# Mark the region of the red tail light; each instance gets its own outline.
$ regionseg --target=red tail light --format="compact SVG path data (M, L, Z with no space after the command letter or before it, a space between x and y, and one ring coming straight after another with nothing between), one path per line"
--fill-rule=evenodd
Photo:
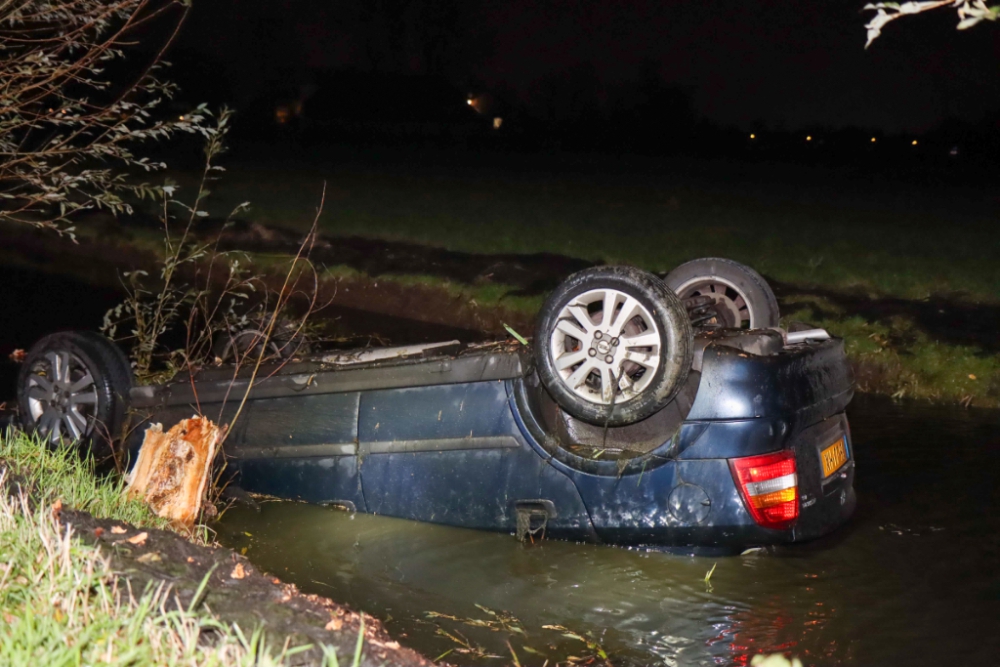
M761 526L774 529L786 529L793 525L799 514L799 508L795 454L793 450L785 450L772 454L731 459L730 465L733 476L741 492L745 505L756 522Z

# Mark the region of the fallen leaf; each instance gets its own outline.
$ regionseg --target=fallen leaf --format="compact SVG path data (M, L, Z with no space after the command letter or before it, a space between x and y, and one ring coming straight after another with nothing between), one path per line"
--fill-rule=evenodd
M246 574L245 568L242 563L237 563L231 572L230 577L234 579L241 579L245 578Z
M63 503L62 503L61 499L57 499L52 506L52 515L58 518L60 514L63 507Z
M150 552L142 555L135 560L140 563L146 564L151 563L160 562L162 559L158 553L154 552Z
M280 579L277 578L273 578L272 581L273 584L277 585L281 583Z
M127 538L126 541L134 545L140 546L144 544L148 538L148 534L146 532L142 532L130 538Z
M105 531L102 527L96 527L94 531L95 536L99 538L103 535Z
M338 631L342 628L343 624L342 620L338 618L333 618L326 624L325 629L329 631Z
M113 526L110 531L114 534L123 534L127 532L127 531L128 530L123 527L117 526Z
M186 559L188 563L194 563L195 561L196 560L192 557L190 556Z
M969 373L968 378L972 380L976 380L977 379L976 375L972 374L970 374Z

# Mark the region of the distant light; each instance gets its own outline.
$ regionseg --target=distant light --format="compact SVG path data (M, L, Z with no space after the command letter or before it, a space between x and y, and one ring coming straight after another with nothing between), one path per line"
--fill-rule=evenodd
M493 120L493 127L495 130L500 128L502 125L503 121L502 117L494 117Z
M958 146L954 146L949 150L949 155L953 157L958 155L959 154L959 150Z
M470 99L467 99L467 103L469 106L473 106L474 105L474 101L472 98L468 98Z
M180 121L184 121L185 120L185 116L184 115L180 115L179 118Z
M810 141L812 140L812 136L810 135L809 134L806 138L806 141Z
M876 137L872 137L870 141L872 142L870 143L876 143L877 140Z
M918 145L918 141L917 140L913 140L911 143L912 146L916 146Z
M752 133L749 136L750 139L752 140L756 138L756 135Z

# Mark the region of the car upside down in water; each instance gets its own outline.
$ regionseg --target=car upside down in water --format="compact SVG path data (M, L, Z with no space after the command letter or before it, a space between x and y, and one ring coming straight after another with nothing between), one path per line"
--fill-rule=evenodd
M663 278L629 267L596 267L572 275L549 296L539 315L533 343L439 344L321 353L271 362L251 378L251 369L211 368L181 381L155 386L134 386L126 357L113 343L95 333L57 333L40 340L27 355L19 381L19 408L24 426L38 431L53 443L76 439L96 449L117 446L135 455L150 422L173 424L197 412L224 424L232 419L244 395L247 400L223 447L236 484L248 492L340 507L348 510L513 534L653 548L730 550L810 540L833 531L849 517L855 506L853 450L845 409L852 396L852 380L842 341L818 329L788 331L778 328L778 305L764 279L747 267L724 259L701 259L680 266ZM114 444L109 433L130 433Z

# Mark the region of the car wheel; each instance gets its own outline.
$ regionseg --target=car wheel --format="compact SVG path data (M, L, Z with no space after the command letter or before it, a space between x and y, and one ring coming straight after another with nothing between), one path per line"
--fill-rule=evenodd
M222 332L219 336L214 347L214 355L224 362L233 363L238 360L242 363L255 361L261 350L261 344L268 337L264 332L254 329L246 329L233 333ZM299 338L294 337L294 332L281 331L273 334L268 341L266 348L265 359L273 360L278 359L288 359L299 353L304 351L304 342Z
M746 265L725 258L701 258L684 263L668 273L664 280L688 308L697 327L702 328L739 328L752 329L778 327L780 318L778 304L773 292L762 276Z
M22 427L35 432L53 446L76 443L91 450L97 458L104 458L112 453L112 443L124 423L132 381L131 371L121 353L112 342L97 334L68 332L46 336L30 349L21 368L18 384L18 401Z
M676 394L686 378L692 364L693 344L691 326L685 309L675 294L657 276L629 267L597 267L573 274L548 297L539 316L534 342L534 354L538 375L553 399L572 416L593 424L624 425L644 419L663 408Z

